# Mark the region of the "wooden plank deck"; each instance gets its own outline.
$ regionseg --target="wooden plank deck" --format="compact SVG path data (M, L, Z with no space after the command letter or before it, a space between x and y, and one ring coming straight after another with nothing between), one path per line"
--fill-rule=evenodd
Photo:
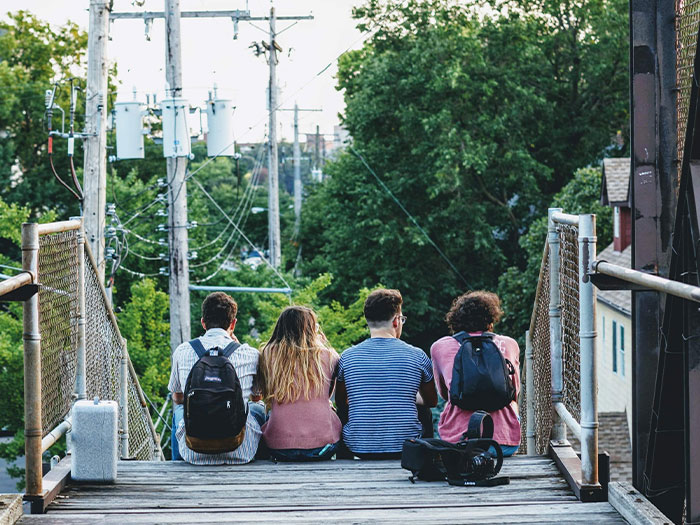
M549 457L520 457L506 459L502 473L511 477L511 485L495 487L452 487L442 482L408 482L408 472L402 469L397 461L358 461L344 460L319 463L278 463L260 461L242 466L197 467L180 462L120 462L117 483L112 485L70 484L43 515L24 516L18 523L25 525L55 523L85 524L92 523L238 523L452 523L626 523L608 503L579 503Z

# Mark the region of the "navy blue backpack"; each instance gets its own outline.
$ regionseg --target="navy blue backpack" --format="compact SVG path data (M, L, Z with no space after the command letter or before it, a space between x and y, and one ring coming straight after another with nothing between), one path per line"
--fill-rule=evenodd
M455 357L449 394L451 403L464 410L492 412L503 408L510 404L515 398L516 392L514 378L515 370L513 364L505 358L493 340L495 334L488 332L484 332L480 335L472 336L462 331L453 336L460 344L460 349Z

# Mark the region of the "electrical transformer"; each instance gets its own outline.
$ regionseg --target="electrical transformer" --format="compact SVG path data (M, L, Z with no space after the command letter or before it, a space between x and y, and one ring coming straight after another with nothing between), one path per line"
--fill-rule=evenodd
M189 157L191 152L191 145L190 132L187 120L187 116L189 109L187 100L183 98L171 98L165 99L161 102L162 113L163 143L163 156L167 158L172 157Z
M233 123L233 116L234 108L232 100L224 99L211 99L206 102L207 123L208 127L207 142L207 153L209 157L220 156L233 156L235 153Z
M114 104L115 114L116 137L117 159L144 159L143 112L143 105L139 102L131 101L133 102L118 102Z

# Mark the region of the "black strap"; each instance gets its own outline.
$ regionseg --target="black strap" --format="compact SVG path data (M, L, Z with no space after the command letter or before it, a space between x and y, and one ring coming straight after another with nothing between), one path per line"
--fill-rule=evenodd
M491 416L485 411L476 411L471 416L468 425L468 430L462 435L462 440L477 439L482 438L491 439L493 438L494 426Z
M203 345L199 339L195 339L188 342L192 347L200 360L201 358L212 350L217 350L220 348L216 347L206 350ZM234 341L232 341L219 353L224 357L229 358L241 344Z
M241 344L235 341L233 341L227 345L221 352L221 355L227 358L229 358L241 345Z
M507 476L500 477L496 477L483 480L473 481L469 481L461 478L457 479L447 479L449 485L456 486L466 486L489 487L497 486L502 485L508 485L510 482L510 478Z
M454 338L461 344L467 339L474 339L485 338L492 339L496 335L491 332L482 332L481 334L472 336L468 333L464 331L461 331L451 336Z
M207 352L203 345L199 339L194 339L189 342L190 346L193 348L197 355L200 360Z

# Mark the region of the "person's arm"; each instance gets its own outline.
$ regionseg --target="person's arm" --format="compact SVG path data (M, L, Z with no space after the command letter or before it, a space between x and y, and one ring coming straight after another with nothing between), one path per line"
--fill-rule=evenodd
M437 406L438 397L436 388L435 383L432 379L420 385L419 390L417 394L417 404L429 407L433 407Z
M180 356L180 352L176 349L172 356L171 374L168 388L172 394L172 400L174 404L179 405L184 404L184 395L182 386L180 383L178 369L179 365L178 364Z
M346 387L344 381L336 380L335 396L335 400L337 411L338 416L341 421L343 425L347 424L349 417L348 410L349 406Z

